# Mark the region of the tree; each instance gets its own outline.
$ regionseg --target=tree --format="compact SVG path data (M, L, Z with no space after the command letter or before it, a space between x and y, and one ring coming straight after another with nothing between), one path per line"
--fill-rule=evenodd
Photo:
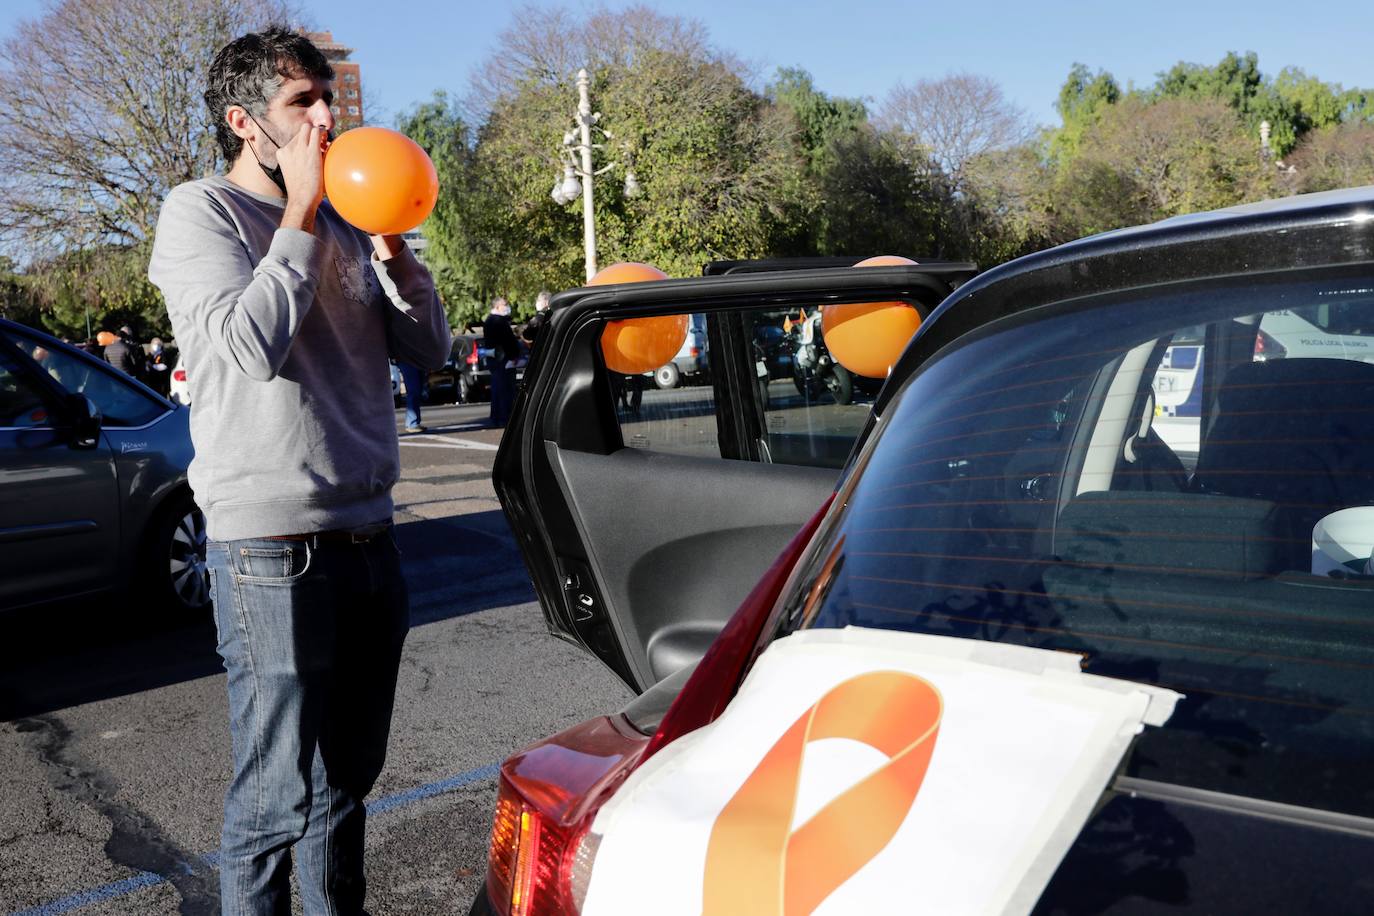
M214 172L219 155L203 100L204 75L214 52L238 34L292 16L285 0L59 0L37 21L23 22L0 47L0 154L7 166L0 178L0 237L23 263L27 284L53 331L84 334L87 314L102 320L112 311L149 333L169 330L160 295L146 280L147 251L162 200L173 186Z
M652 262L672 275L695 275L707 259L766 255L790 209L786 201L788 178L799 166L790 136L791 125L744 81L735 61L706 47L700 26L637 7L621 13L596 12L581 22L562 11L520 12L479 77L468 110L488 109L474 149L472 185L479 191L464 208L471 239L475 285L529 302L537 290L582 284L582 208L552 202L549 191L562 166L558 151L576 105L573 67L588 67L594 107L603 114L598 126L610 131L597 162L633 166L643 189L642 196L629 200L620 191L620 170L595 181L599 261L636 260Z
M1309 133L1287 161L1294 167L1298 190L1305 193L1374 184L1374 124L1363 122L1331 125Z
M979 156L1020 145L1030 138L1032 131L1025 113L1007 99L999 86L989 78L963 72L935 80L921 80L909 85L900 83L889 92L878 117L879 126L910 143L913 162L923 157L940 173L952 196L967 191L969 165Z
M782 68L765 90L765 95L788 122L801 167L790 175L783 196L789 208L771 248L776 255L858 254L893 253L920 256L933 250L933 196L930 186L910 168L894 138L876 131L869 122L866 107L861 100L830 96L816 87L810 74L801 68Z
M150 238L162 199L174 185L212 173L218 154L202 96L205 71L215 51L236 35L275 20L284 22L290 10L277 0L60 0L40 20L21 23L13 36L0 45L0 155L7 165L0 180L0 235L37 253L104 245L136 245Z
M864 124L851 133L839 135L830 144L828 154L814 179L818 204L803 224L806 248L782 252L790 254L896 254L918 258L936 253L940 199L928 179L911 168L894 138Z
M478 283L476 255L484 241L472 230L472 214L482 202L473 180L473 137L454 101L442 92L436 92L431 100L418 106L397 120L396 127L424 148L434 163L439 182L439 196L433 211L421 228L427 243L424 259L433 276L451 325L462 327L481 320L489 292Z
M1272 188L1273 170L1262 160L1238 115L1222 101L1166 98L1152 103L1143 97L1129 97L1103 111L1098 122L1083 135L1078 154L1061 174L1056 196L1062 203L1074 235L1088 234L1191 212L1208 210L1266 196Z
M1111 74L1101 70L1093 75L1084 64L1075 63L1060 90L1056 106L1063 125L1050 136L1050 153L1052 158L1061 163L1076 155L1083 133L1093 125L1108 106L1116 104L1124 95Z

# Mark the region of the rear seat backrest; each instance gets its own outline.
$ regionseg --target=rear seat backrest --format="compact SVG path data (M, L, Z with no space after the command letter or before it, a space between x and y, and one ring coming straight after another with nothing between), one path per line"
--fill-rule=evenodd
M1293 537L1308 535L1320 517L1342 508L1374 503L1374 365L1341 359L1293 358L1239 365L1226 374L1218 394L1218 412L1201 445L1194 483L1202 492L1271 501L1280 506Z
M1098 491L1077 495L1061 512L1056 531L1055 553L1063 560L1073 564L1165 575L1189 574L1249 579L1267 577L1283 571L1291 550L1274 503L1214 495Z

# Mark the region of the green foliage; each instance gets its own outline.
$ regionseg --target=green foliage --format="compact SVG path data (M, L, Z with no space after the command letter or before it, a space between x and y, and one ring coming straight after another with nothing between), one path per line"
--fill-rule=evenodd
M433 162L439 179L440 192L434 210L420 229L427 243L423 257L432 274L452 326L463 327L480 320L487 310L485 304L489 291L480 285L476 255L480 248L480 237L474 234L470 214L481 200L473 181L473 152L469 128L451 99L440 90L429 101L398 118L396 127L425 149Z
M1208 210L1267 196L1273 186L1274 170L1262 158L1236 113L1217 99L1166 98L1152 103L1141 97L1131 97L1109 108L1082 138L1078 155L1060 175L1061 198L1073 234L1088 234L1192 212Z
M788 215L787 189L800 164L785 121L726 64L703 53L667 49L649 45L617 62L608 60L592 68L591 92L603 126L613 134L598 152L597 166L614 160L615 168L594 180L598 258L601 265L624 260L646 261L677 277L697 274L707 259L768 255L779 225ZM485 245L475 253L479 283L527 304L538 291L582 284L582 203L557 205L549 193L562 168L558 153L578 96L571 80L532 76L495 101L478 138L473 163L482 198L469 202L469 219ZM632 164L643 189L642 197L627 199L621 191L625 166Z
M1297 191L1312 192L1374 184L1374 124L1363 121L1328 125L1310 133L1291 158Z
M782 68L764 93L788 124L800 166L790 177L782 196L789 210L780 224L769 253L787 255L898 253L917 256L929 253L934 245L937 203L929 182L909 165L894 138L871 127L865 106L860 100L831 97L816 88L810 74L799 68Z
M796 139L811 170L818 173L832 166L837 156L836 144L851 140L867 125L868 114L862 100L831 97L817 89L810 73L800 68L779 68L773 82L765 89L765 95L775 104L791 113L797 124Z
M135 246L106 246L67 253L31 267L24 276L24 286L40 311L42 326L53 334L85 339L88 319L92 333L101 328L116 328L127 323L143 339L156 335L171 338L171 328L160 294L146 277L150 242Z
M1100 70L1092 74L1084 64L1075 63L1059 92L1056 108L1062 119L1062 127L1051 137L1051 154L1057 161L1072 158L1077 152L1083 133L1093 125L1108 106L1116 104L1122 97L1122 91L1110 73Z

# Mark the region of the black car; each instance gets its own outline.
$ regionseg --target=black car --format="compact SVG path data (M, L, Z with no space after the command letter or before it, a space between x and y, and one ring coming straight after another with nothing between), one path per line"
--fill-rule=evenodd
M175 404L101 360L33 329L0 319L0 611L117 588L139 587L144 606L184 617L203 614L209 604L204 521L187 485L186 472L193 453L188 424L189 408Z
M469 334L454 335L449 358L441 368L429 372L427 388L431 400L464 403L485 399L488 395L490 375L490 351L482 347L482 334Z
M643 870L626 870L616 831L645 785L692 783L693 762L784 646L799 639L880 646L936 637L968 656L1029 652L1065 675L1180 695L1171 715L1121 740L1119 764L1077 785L1089 793L1051 841L1014 861L995 851L995 818L976 854L977 890L1014 887L1004 913L1355 913L1369 910L1374 833L1374 348L1362 329L1374 327L1374 188L1264 202L1084 239L989 270L943 298L952 277L926 265L761 273L576 290L557 296L496 460L495 482L553 633L584 646L642 694L624 709L570 728L509 758L502 767L486 888L472 909L507 914L701 910L702 857L713 822L655 808L653 842L634 849ZM830 302L907 300L922 310L940 297L873 404L760 410L748 318L754 311ZM685 312L710 315L714 375L707 425L670 400L647 421L617 409L598 344L606 320ZM1283 355L1270 342L1292 312L1340 315L1350 334L1321 354ZM889 909L920 912L938 876L918 857L883 864ZM838 834L806 834L833 858L873 841L869 830ZM1000 762L1031 767L1044 749L1028 741L998 748ZM759 870L753 883L766 890L809 877ZM776 829L755 817L763 838L801 836L812 822ZM738 761L740 774L764 772L773 752ZM891 715L878 701L850 714L868 723ZM865 857L835 886L864 881ZM965 824L946 823L952 844Z

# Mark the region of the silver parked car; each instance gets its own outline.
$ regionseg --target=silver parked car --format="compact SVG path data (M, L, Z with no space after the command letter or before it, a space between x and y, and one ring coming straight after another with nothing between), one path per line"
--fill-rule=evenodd
M187 485L186 472L193 453L188 424L189 412L96 358L30 328L0 319L0 611L117 588L137 588L149 606L185 615L208 607L204 522Z

